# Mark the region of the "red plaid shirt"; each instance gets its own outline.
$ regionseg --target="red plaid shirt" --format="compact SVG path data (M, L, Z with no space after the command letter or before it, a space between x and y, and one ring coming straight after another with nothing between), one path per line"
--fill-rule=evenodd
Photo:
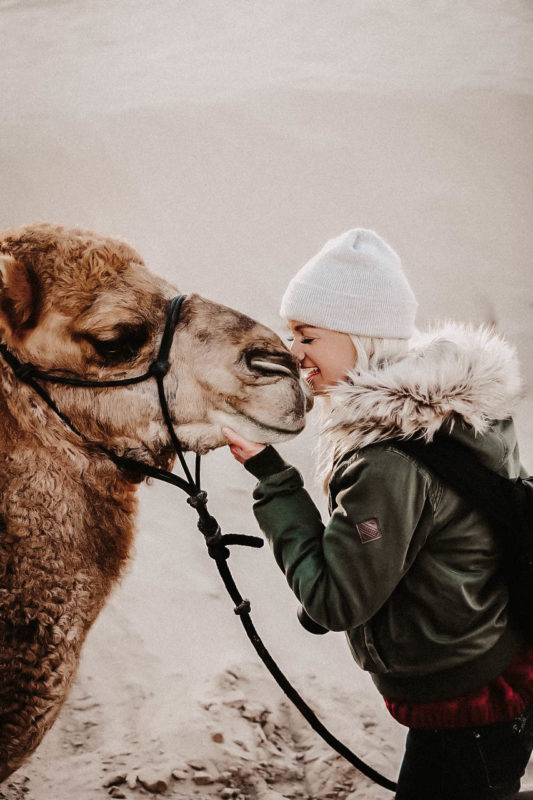
M533 703L533 647L521 651L501 675L479 690L452 700L423 703L407 703L384 699L390 713L400 723L414 729L435 729L465 727L470 727L508 721L519 715L525 708Z

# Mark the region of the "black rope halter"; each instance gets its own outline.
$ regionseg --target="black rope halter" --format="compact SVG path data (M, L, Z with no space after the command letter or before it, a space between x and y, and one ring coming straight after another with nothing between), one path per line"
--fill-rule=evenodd
M181 444L176 434L165 394L164 379L170 368L169 356L185 295L178 295L171 300L158 353L146 372L134 377L103 381L60 375L44 371L30 363L23 363L10 351L4 343L0 342L0 354L18 379L32 388L63 422L69 429L85 442L100 450L123 472L135 472L174 485L188 494L187 501L197 512L199 518L197 525L205 539L209 555L215 560L219 573L234 604L234 612L239 616L243 626L255 650L278 684L312 727L330 746L363 774L385 788L395 792L396 784L383 776L363 761L341 742L325 727L279 668L266 648L257 632L250 616L251 606L250 601L242 597L234 580L227 563L230 554L229 545L235 544L259 548L265 543L259 537L234 534L222 534L218 521L207 511L207 493L200 488L200 455L196 454L194 479L186 462ZM139 384L152 378L156 380L161 411L173 447L186 477L182 478L168 471L117 453L101 444L89 440L59 408L38 381L88 388L102 388L121 387Z

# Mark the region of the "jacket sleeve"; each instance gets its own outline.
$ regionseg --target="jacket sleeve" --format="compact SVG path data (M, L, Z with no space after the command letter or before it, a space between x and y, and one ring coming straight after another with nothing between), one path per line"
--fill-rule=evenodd
M367 622L388 599L414 560L427 535L428 525L418 525L422 515L432 513L429 501L427 479L411 460L400 452L384 448L365 457L350 460L338 469L335 476L336 507L327 525L322 522L319 511L304 488L301 474L270 447L244 464L260 480L254 489L254 514L274 553L277 562L286 575L289 585L310 617L329 630L347 630Z

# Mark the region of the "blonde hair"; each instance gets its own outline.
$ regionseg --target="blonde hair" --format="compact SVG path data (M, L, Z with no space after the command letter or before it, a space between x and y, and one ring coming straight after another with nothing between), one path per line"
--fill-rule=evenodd
M351 373L374 372L384 368L406 356L409 348L408 340L395 338L381 338L348 334L356 350L357 359ZM338 456L328 439L326 422L330 420L333 403L333 395L329 392L318 398L320 402L317 404L320 412L320 422L317 446L315 450L317 457L316 477L322 484L324 491L328 491L329 482L334 469L334 463ZM344 380L351 381L350 375Z
M408 340L395 338L379 338L349 334L351 340L354 345L357 356L357 361L354 370L360 372L369 370L374 371L380 369L389 364L402 358L408 351Z

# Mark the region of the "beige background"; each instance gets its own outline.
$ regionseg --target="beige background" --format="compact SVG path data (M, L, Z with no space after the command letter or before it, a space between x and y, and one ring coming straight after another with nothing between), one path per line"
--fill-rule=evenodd
M527 383L519 421L525 463L533 471L533 425L530 420L533 379L533 280L531 262L532 5L526 0L273 0L267 3L254 0L64 0L0 0L1 229L40 218L90 227L129 238L153 268L179 285L247 312L282 332L277 313L280 296L294 271L329 238L354 225L374 228L397 249L420 302L419 327L444 317L493 323L518 346ZM166 486L142 487L142 509L135 562L89 637L77 686L56 727L4 796L15 799L25 784L29 800L106 797L103 781L114 770L153 767L162 772L197 757L214 773L228 764L254 764L266 752L264 744L239 745L255 728L232 705L224 705L224 669L239 669L238 689L267 707L289 737L281 749L287 776L271 786L272 800L304 786L302 778L289 778L294 759L291 743L306 736L305 726L282 710L279 693L255 662L196 532L192 511ZM296 683L319 706L331 727L383 771L393 776L400 760L403 731L384 713L381 701L351 661L341 635L312 639L300 630L294 616L296 605L268 552L235 554L232 561L244 592L253 599L256 623ZM250 493L253 481L223 450L206 459L205 474L212 507L226 530L254 531ZM318 744L320 771L307 767L307 792L321 798L346 773ZM313 421L308 432L282 451L302 469L312 493L324 503L312 481ZM217 797L221 784L194 789L190 782L172 780L168 797ZM353 798L386 798L388 794L350 776ZM200 702L210 692L221 712L214 722ZM211 726L224 730L225 744L214 744ZM252 796L267 799L258 784ZM142 790L125 788L132 799Z

